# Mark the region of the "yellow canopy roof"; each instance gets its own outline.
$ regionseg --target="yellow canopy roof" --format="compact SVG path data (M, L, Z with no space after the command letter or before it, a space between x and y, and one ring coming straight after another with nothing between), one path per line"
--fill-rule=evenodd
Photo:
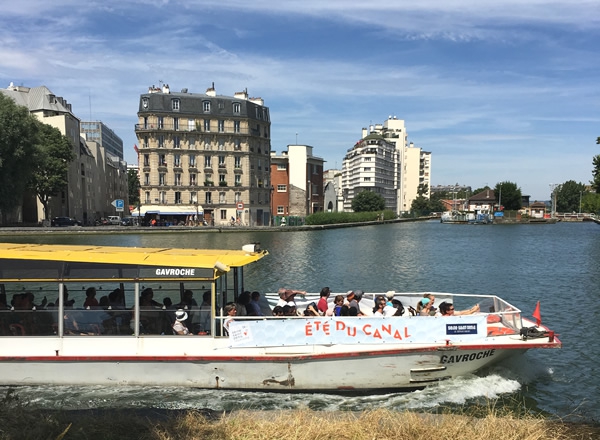
M183 267L194 267L211 269L225 267L240 267L258 260L269 253L265 250L261 250L256 246L250 245L244 246L244 250L187 249L167 248L152 248L118 247L83 245L58 245L36 244L0 243L0 264L3 259L24 260L58 261L88 263L124 264L146 266Z

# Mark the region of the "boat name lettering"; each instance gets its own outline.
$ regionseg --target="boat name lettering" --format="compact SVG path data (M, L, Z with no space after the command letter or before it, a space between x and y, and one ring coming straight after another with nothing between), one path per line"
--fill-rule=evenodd
M475 353L467 354L449 355L451 356L445 355L441 356L440 362L443 364L457 363L462 362L473 361L473 360L486 358L494 355L495 349L490 350L477 352Z
M396 339L401 340L410 338L408 327L396 328L391 324L384 324L377 326L370 324L366 324L361 327L353 326L343 321L335 321L335 325L333 329L327 321L323 322L316 320L308 320L305 325L305 336L314 336L320 332L328 336L332 334L346 333L347 336L354 337L358 334L368 336L377 339L383 339L388 335Z
M195 276L195 268L156 268L156 276Z

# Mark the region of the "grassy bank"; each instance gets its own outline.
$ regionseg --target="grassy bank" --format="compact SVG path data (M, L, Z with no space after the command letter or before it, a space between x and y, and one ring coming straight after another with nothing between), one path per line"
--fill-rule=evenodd
M33 411L25 407L9 408L4 405L0 413L0 439L58 439L86 439L90 440L135 439L171 440L288 439L309 440L330 439L391 439L442 440L459 439L480 440L501 439L538 440L595 439L600 437L600 427L596 426L549 421L537 416L516 416L509 414L500 414L489 408L484 416L464 415L435 415L410 412L398 412L382 409L357 413L347 412L315 412L308 410L280 411L241 411L227 414L210 411L106 410L70 411Z

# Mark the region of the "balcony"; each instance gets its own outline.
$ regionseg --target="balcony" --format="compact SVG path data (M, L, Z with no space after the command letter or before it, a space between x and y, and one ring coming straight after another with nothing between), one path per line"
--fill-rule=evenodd
M154 132L152 131L181 132L208 133L216 134L216 132L205 129L201 124L197 124L194 126L183 126L179 125L178 127L172 123L168 123L166 122L161 125L157 123L149 123L145 124L135 124L134 128L136 132ZM255 130L241 129L237 130L232 127L223 127L223 130L219 129L218 134L241 135L246 135L250 134L256 136L261 135Z

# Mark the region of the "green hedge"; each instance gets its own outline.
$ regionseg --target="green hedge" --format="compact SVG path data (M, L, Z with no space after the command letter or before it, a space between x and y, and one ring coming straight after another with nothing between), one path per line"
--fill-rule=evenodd
M381 220L382 211L378 211L374 212L361 212L357 213L353 212L320 212L306 216L306 225L321 225L345 223L366 222ZM384 216L384 220L389 220L398 218L392 210L383 211Z

